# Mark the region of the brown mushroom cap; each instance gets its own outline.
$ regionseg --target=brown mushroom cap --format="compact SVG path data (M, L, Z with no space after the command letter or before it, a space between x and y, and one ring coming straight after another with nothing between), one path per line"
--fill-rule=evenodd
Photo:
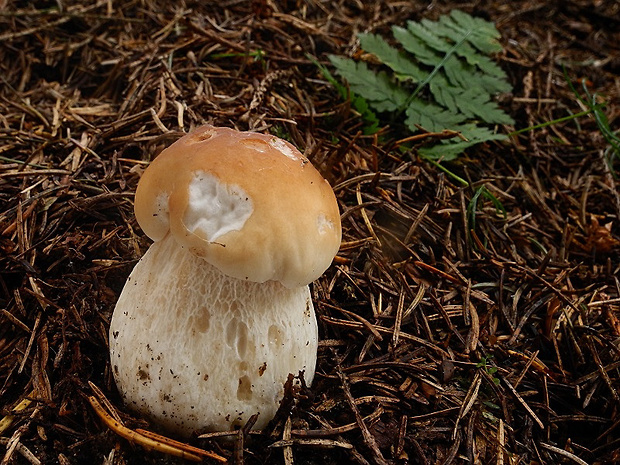
M340 218L336 199L330 185L293 145L274 136L209 126L203 126L184 136L162 152L145 171L137 189L135 201L136 218L146 234L155 241L162 239L170 231L179 244L218 268L225 274L239 279L257 282L276 280L288 287L305 285L317 279L330 264L338 250L341 238Z

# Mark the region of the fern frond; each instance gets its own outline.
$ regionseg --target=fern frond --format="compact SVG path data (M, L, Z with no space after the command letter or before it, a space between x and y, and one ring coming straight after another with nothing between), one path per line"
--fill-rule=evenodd
M491 71L496 72L490 68L482 68L480 62L478 67L482 72L478 73L474 73L475 82L479 83L480 88L491 94L504 93L512 91L512 86L508 81L506 73L495 63L489 59L490 63L497 68L497 73L499 74L491 74Z
M391 68L397 75L398 79L408 79L414 82L418 82L424 79L428 73L415 64L413 60L403 51L389 45L387 41L377 34L363 33L358 36L360 41L360 45L365 51L374 55L384 64Z
M490 95L476 86L464 89L464 88L452 86L449 82L442 77L438 77L430 82L430 89L437 102L451 111L461 113L469 119L475 118L491 124L510 124L514 123L513 119L498 107L498 105L490 99Z
M442 33L456 41L460 37L468 33L467 41L478 50L485 54L492 54L501 52L502 47L499 41L501 35L493 23L480 18L473 17L459 10L452 10L449 16L443 16L439 18L438 24L442 26ZM450 31L455 31L452 36Z
M466 140L458 139L453 139L445 140L431 147L423 147L418 150L421 156L436 160L441 159L447 161L456 159L463 151L480 143L495 140L502 140L506 139L506 135L494 133L487 128L469 124L454 129L459 130Z
M347 81L351 91L364 97L364 101L377 112L391 112L393 121L404 113L406 127L416 133L420 127L435 132L450 129L460 131L465 139L443 141L435 147L423 149L428 156L452 158L465 149L481 142L503 138L489 129L477 124L512 124L513 120L491 99L494 93L510 91L511 87L503 70L487 55L501 50L498 31L492 23L456 10L449 15L440 17L438 21L423 20L419 22L408 21L406 28L393 25L392 34L398 46L393 45L377 34L359 34L360 46L387 67L377 72L365 63L334 56L329 56L339 75Z
M493 23L484 20L480 18L473 17L458 10L453 10L449 16L441 16L435 24L441 31L440 35L450 39L455 42L464 37L466 42L459 49L457 53L468 61L470 65L479 67L484 73L501 79L505 79L505 73L496 63L487 56L492 54L501 52L502 47L499 42L500 34ZM421 20L424 25L427 20Z
M351 103L353 107L360 115L365 124L364 126L363 133L367 135L376 133L380 128L380 122L376 114L372 110L369 105L366 99L353 93L350 97Z
M456 56L450 58L450 64L443 66L447 73L452 73L452 83L459 86L459 82L478 83L488 92L492 93L509 91L511 87L507 82L505 72L494 62L489 58L476 52L466 41L456 49L455 54L466 59L466 64ZM407 29L396 26L392 28L393 35L403 48L423 64L434 67L440 64L445 54L450 51L452 45L448 42L444 42L441 46L436 43L437 36L427 28L420 27L417 23L410 22ZM437 48L432 47L424 41L423 37L433 41ZM463 77L460 79L455 78L455 74Z
M427 46L442 55L449 51L452 45L443 38L441 29L436 27L439 23L428 21L424 21L419 23L412 21L407 21L407 31ZM454 42L459 42L465 35L453 41Z
M316 60L312 55L306 53L306 57L317 66L327 81L332 84L341 96L341 97L350 101L351 105L360 115L365 124L364 129L364 134L375 134L379 129L379 120L376 114L373 112L368 103L364 98L356 94L338 82L327 68Z
M475 69L466 63L458 57L453 55L449 58L447 63L444 66L444 73L451 85L464 89L477 85L477 78Z
M487 56L482 55L472 48L468 43L464 43L459 49L457 53L464 58L469 65L477 67L482 73L482 74L490 76L502 81L506 79L506 75L502 68L494 61Z
M352 91L357 94L363 96L378 112L391 111L396 111L407 101L408 94L402 87L395 86L393 82L385 72L381 72L377 73L369 69L366 63L362 62L357 62L351 59L330 55L329 58L338 73L347 80Z
M409 30L395 25L392 29L393 36L403 47L407 51L417 60L425 65L431 66L433 67L440 63L443 57L443 54L436 53L434 50L421 40Z
M445 109L432 103L427 103L421 100L415 99L409 105L406 110L406 117L405 123L413 133L418 131L418 126L432 132L438 132L447 128L451 128L456 126L468 119L464 115Z

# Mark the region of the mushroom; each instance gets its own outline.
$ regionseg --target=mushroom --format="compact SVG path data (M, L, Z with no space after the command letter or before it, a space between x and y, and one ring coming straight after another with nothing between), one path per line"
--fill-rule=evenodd
M186 436L197 430L218 431L234 429L258 412L257 428L263 428L277 411L287 376L303 371L306 382L311 383L315 372L318 337L317 324L308 284L317 279L330 264L339 247L341 236L339 211L333 191L325 179L293 145L274 136L204 125L179 139L160 154L143 173L135 195L135 216L143 231L154 241L130 274L114 310L109 333L112 371L118 388L127 405L172 432Z

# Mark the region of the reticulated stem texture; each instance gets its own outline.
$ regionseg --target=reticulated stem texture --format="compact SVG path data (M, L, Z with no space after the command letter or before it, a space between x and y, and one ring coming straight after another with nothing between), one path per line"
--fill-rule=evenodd
M197 430L228 430L242 423L255 413L261 413L255 428L263 428L274 415L283 394L283 385L289 373L296 375L303 370L308 384L312 381L315 369L318 338L316 320L308 286L290 289L277 282L255 283L225 276L214 267L181 247L169 235L152 245L133 270L122 292L113 314L110 329L111 364L119 391L128 405L168 429L181 434L190 434Z

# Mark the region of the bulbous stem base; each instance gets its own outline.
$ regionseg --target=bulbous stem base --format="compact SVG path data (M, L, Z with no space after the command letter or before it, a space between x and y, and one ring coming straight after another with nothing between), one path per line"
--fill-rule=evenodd
M109 333L112 370L120 393L129 406L172 432L186 436L197 430L224 431L244 423L253 414L260 413L256 428L263 428L276 412L283 394L283 385L290 373L296 375L302 370L308 385L312 381L315 370L318 336L317 324L308 286L289 289L277 282L256 283L228 277L206 262L177 245L169 235L152 245L131 273L114 310Z

